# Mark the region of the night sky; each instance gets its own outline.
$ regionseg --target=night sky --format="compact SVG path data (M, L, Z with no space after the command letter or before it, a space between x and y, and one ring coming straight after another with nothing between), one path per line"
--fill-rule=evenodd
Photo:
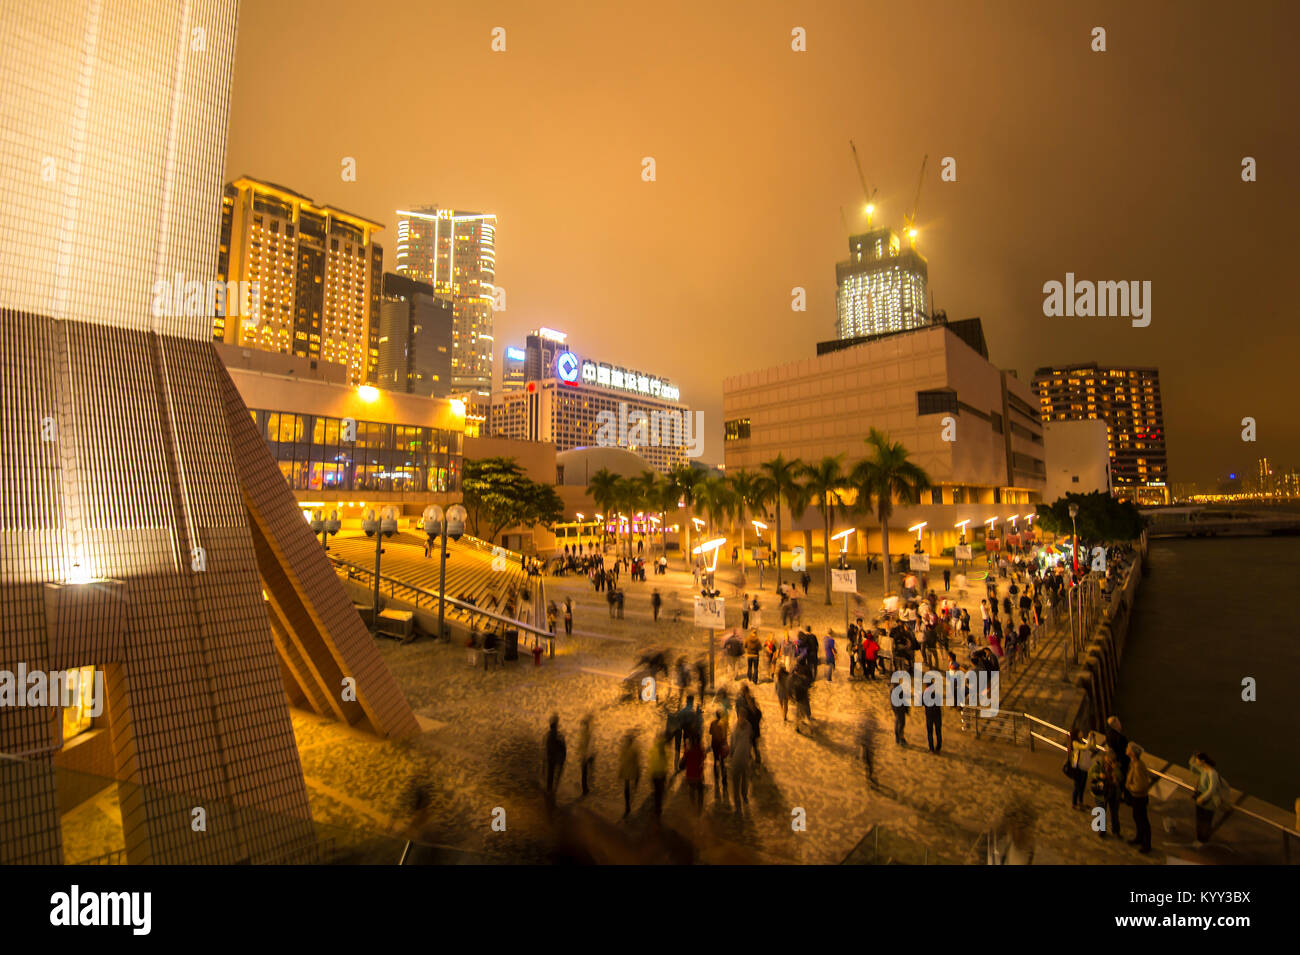
M566 330L577 352L672 378L710 426L705 460L720 461L722 377L815 354L815 342L835 337L835 262L848 257L841 205L853 230L864 230L863 199L847 141L855 139L869 181L877 186L877 223L901 229L924 154L930 155L917 219L936 309L983 319L992 359L1028 379L1039 365L1078 361L1159 366L1172 482L1205 481L1233 470L1250 474L1259 455L1300 468L1300 428L1293 407L1297 187L1300 5L1285 3L779 3L459 4L388 0L246 0L241 5L227 173L264 178L384 223L385 268L395 262L395 210L424 202L498 214L497 275L509 305L495 320L497 353L540 324ZM1080 279L1152 281L1152 324L1134 329L1126 318L1044 318L1042 286L1068 272ZM793 286L807 288L807 312L790 311ZM1258 443L1240 440L1245 415L1258 420ZM1244 156L1258 160L1258 182L1240 181ZM358 182L342 182L340 162L355 156ZM940 161L957 160L957 182L940 181ZM505 27L507 52L491 52L491 30ZM1090 50L1095 26L1106 27L1107 53ZM807 53L790 50L794 27L806 29ZM644 156L656 158L657 182L640 179Z

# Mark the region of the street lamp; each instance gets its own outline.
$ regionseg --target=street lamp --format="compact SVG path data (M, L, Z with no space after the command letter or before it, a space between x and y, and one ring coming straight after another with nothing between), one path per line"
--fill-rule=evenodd
M449 535L453 541L458 541L463 534L466 516L466 510L459 504L452 505L444 513L442 508L436 504L426 507L422 516L422 526L430 542L439 537L441 538L440 557L438 637L444 637L445 603L445 575L447 554L447 540Z
M914 546L914 553L918 555L922 553L922 547L921 545L923 529L929 522L921 522L909 528L909 532L916 531L917 537Z
M328 536L337 534L341 526L337 510L332 510L328 519L322 519L323 510L318 509L313 512L313 516L310 522L310 526L314 534L320 534L325 551L329 551L328 542Z
M378 637L379 629L380 597L380 582L381 556L383 552L382 543L384 538L393 536L398 528L394 507L386 507L378 517L374 508L369 509L362 523L362 528L367 537L374 537L376 542L374 577L374 598L372 616L372 627L374 635Z
M954 527L958 529L960 533L958 546L966 546L966 528L971 523L971 519L965 519L956 523ZM965 569L966 561L963 561L963 569ZM954 560L956 558L954 553Z
M832 536L831 540L836 540L840 541L839 561L839 569L848 569L847 554L847 539L856 532L856 528L850 528Z
M718 555L726 542L726 537L709 540L691 549L693 555L699 555L710 554L711 562L708 568L708 581L704 588L710 599L716 599L718 594L713 587L713 575L716 569ZM715 631L712 625L709 629L709 684L713 687L715 679Z
M1078 545L1077 524L1076 519L1079 512L1078 504L1073 503L1068 504L1068 512L1072 522L1072 534L1073 538L1072 547L1072 553L1074 573L1077 578L1078 568L1078 562L1077 555Z

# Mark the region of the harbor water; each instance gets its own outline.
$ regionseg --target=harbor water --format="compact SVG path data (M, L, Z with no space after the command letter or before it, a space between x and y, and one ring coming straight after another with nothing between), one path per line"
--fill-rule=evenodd
M1300 570L1300 537L1223 537L1151 541L1147 574L1138 591L1137 604L1124 652L1115 709L1127 735L1152 753L1185 765L1192 751L1203 750L1215 760L1225 779L1234 787L1289 811L1300 792L1300 600L1296 597ZM1245 678L1255 679L1255 702L1243 701Z

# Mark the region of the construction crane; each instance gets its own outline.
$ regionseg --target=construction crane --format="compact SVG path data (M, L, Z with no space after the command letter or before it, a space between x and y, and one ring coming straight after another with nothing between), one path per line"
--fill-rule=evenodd
M919 205L919 200L924 180L924 172L928 157L927 153L923 158L917 187L910 215L905 215L905 231L910 242L913 247L918 233L915 227L915 220Z
M874 201L875 189L869 189L861 166L860 161L854 142L850 139L850 144L855 164L865 198L865 210L869 229L871 225L875 210Z

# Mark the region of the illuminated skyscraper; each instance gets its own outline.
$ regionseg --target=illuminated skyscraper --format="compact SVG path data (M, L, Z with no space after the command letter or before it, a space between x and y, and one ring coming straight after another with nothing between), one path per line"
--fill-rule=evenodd
M398 210L396 271L433 287L436 294L453 300L453 331L452 386L458 388L491 390L493 363L493 315L495 284L495 237L496 217L491 214L463 212L431 207L420 207L411 211Z
M1043 422L1089 419L1103 419L1107 423L1113 494L1142 504L1167 503L1169 493L1166 448L1158 369L1105 366L1089 363L1036 369L1033 383Z
M888 227L849 237L850 259L836 264L837 294L837 336L841 339L851 339L917 328L930 324L927 302L927 262L913 247L902 251L899 236Z
M214 340L258 349L315 358L347 366L351 384L373 381L377 372L384 249L373 240L383 225L328 206L319 206L306 197L281 186L244 177L225 186L217 267L219 280L258 283L260 307L254 323L216 316L212 330Z

